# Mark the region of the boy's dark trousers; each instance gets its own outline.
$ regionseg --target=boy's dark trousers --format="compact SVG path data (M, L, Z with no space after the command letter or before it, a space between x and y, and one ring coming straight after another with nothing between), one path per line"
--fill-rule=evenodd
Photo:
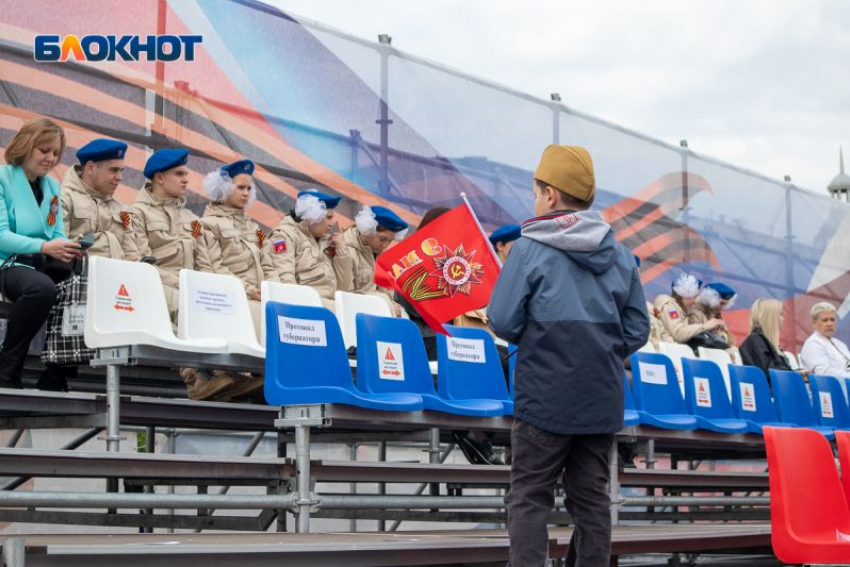
M548 537L547 522L554 503L554 488L559 475L563 475L563 484L566 492L565 505L575 524L567 558L567 565L579 567L599 567L609 565L611 546L610 498L607 489L609 478L609 454L614 438L614 434L584 435L563 435L547 432L519 420L514 421L511 438L513 455L510 490L505 499L507 505L510 542L510 567L544 567L548 554Z

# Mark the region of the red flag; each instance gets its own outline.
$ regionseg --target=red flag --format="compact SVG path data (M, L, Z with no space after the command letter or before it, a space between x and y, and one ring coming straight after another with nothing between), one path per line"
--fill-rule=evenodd
M375 282L382 287L391 287L411 303L431 328L445 334L442 324L464 313L487 305L500 270L498 261L495 257L470 208L464 204L446 213L380 255L376 260Z

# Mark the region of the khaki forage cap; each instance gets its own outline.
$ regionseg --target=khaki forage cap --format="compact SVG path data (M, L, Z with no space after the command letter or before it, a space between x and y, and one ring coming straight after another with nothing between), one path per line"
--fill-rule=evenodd
M575 198L585 202L590 201L595 193L595 178L592 160L590 154L585 148L577 146L571 146L549 145L543 152L540 163L535 171L534 178Z

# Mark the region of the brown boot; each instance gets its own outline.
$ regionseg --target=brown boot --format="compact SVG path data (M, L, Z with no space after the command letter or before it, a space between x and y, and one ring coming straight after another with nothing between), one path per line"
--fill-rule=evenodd
M187 392L189 399L193 400L230 401L230 395L225 391L234 385L234 378L230 375L217 375L205 369L189 368L183 368L178 371L187 386Z
M230 376L234 382L233 386L223 393L229 396L232 401L255 403L265 403L264 392L264 381L262 376L255 376L245 373L237 374L222 370L216 370L212 372L214 376L219 373Z

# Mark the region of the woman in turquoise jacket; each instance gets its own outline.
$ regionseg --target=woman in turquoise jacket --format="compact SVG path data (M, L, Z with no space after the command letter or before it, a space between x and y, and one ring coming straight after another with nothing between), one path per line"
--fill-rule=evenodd
M51 278L35 268L38 253L67 263L81 256L80 244L65 239L58 181L46 176L60 160L65 146L65 134L60 126L45 117L27 121L9 143L5 151L6 166L0 166L0 261L3 265L0 275L0 288L5 300L14 304L0 352L0 387L21 388L21 375L29 344L44 323L56 297L56 288Z

